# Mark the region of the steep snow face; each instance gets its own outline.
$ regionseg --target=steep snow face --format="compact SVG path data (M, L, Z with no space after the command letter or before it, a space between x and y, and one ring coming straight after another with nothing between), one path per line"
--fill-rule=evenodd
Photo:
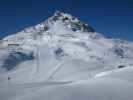
M133 65L132 59L133 57L130 53L133 53L133 43L118 40L108 39L99 33L98 33L90 26L82 22L78 19L68 14L60 12L56 12L54 15L45 21L39 24L25 29L13 35L8 36L3 39L1 43L0 56L0 67L2 71L4 68L8 70L14 71L13 69L17 67L21 69L32 68L30 65L34 66L32 73L37 73L32 80L37 81L47 80L54 80L58 81L62 80L64 81L84 79L88 79L88 77L92 77L96 74L103 71L115 69L124 67ZM21 80L20 76L19 78L15 77L15 80ZM29 74L27 69L25 73ZM14 73L17 73L17 68ZM21 76L22 73L18 73ZM24 64L26 66L21 66Z

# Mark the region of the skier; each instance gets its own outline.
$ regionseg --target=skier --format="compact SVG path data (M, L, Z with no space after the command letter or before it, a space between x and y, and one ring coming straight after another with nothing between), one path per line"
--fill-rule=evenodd
M8 81L12 78L8 77Z
M8 86L10 83L11 77L8 77Z

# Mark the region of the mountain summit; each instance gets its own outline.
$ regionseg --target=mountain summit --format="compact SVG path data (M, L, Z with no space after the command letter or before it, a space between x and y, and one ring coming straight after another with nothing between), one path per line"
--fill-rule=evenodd
M38 32L43 31L48 31L51 27L51 25L53 25L59 22L63 24L66 28L73 30L71 31L75 31L90 32L95 32L95 30L90 26L89 26L86 24L82 22L75 17L74 17L69 14L63 12L57 11L56 11L53 16L49 18L45 21L33 27L30 28L33 28L32 31L40 31ZM27 27L25 31L29 32L30 31L32 30L29 30Z
M69 14L57 11L58 12L55 12L54 16L53 16L49 19L53 22L60 21L63 23L64 23L64 24L68 29L69 27L72 31L76 31L89 32L95 32L95 30L90 26L89 26L86 24L82 22L75 17L74 17Z
M4 40L9 42L10 40L11 44L14 40L14 42L20 44L24 44L24 42L31 40L33 40L33 43L38 37L42 37L47 35L45 34L50 34L51 36L59 34L65 35L69 35L74 36L76 32L78 35L79 33L86 34L90 34L90 37L94 38L98 38L102 36L101 34L95 32L95 30L90 26L82 22L78 19L69 14L57 11L56 11L53 16L49 18L43 22L34 26L33 26L26 28L23 30L13 35L8 36L4 38Z

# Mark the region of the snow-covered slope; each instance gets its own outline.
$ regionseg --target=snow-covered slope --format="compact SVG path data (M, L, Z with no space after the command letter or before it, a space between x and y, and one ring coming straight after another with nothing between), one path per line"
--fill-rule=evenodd
M101 34L96 32L92 27L82 22L78 19L66 13L61 12L57 11L53 16L49 18L45 21L39 24L25 29L13 35L8 36L1 40L0 43L0 90L2 87L2 91L0 91L0 97L4 100L42 100L41 96L47 99L44 100L75 100L73 99L82 100L89 100L87 99L96 100L131 100L132 95L125 93L129 90L132 93L133 89L132 81L129 81L132 74L127 75L128 71L132 73L133 59L133 43L128 41L112 39L107 38ZM119 78L126 75L128 77ZM118 92L123 90L122 94ZM124 71L118 71L122 69ZM22 89L19 92L18 89ZM95 91L89 91L93 89ZM103 89L103 92L99 91ZM10 95L7 97L4 95ZM106 96L103 95L106 93ZM118 91L114 90L118 89ZM74 96L72 95L74 92ZM30 91L29 86L31 89Z

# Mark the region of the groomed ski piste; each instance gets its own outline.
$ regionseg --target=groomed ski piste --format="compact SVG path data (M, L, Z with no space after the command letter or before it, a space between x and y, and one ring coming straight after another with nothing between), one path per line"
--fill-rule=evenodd
M82 22L78 18L74 17L69 14L57 11L53 16L49 18L45 21L35 26L29 27L15 34L6 37L0 41L0 100L132 100L133 98L133 54L133 43L128 41L107 38L101 34L96 32L92 27Z

